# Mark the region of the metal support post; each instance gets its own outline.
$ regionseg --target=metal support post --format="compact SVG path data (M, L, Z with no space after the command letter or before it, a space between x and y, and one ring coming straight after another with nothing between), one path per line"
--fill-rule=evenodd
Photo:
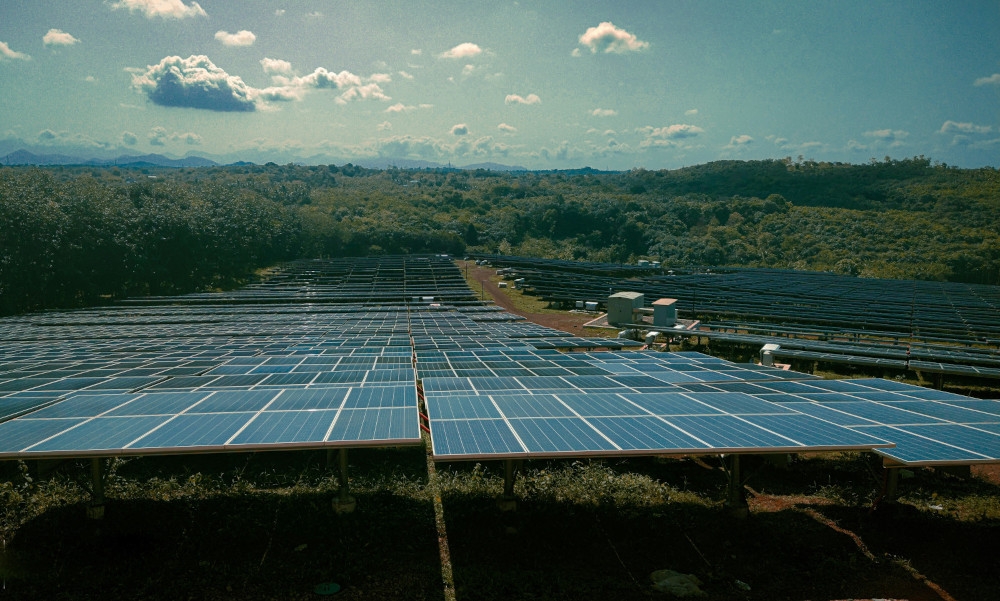
M336 513L341 514L349 513L353 512L356 507L356 501L349 493L348 463L347 448L341 448L339 452L339 472L338 476L339 486L339 491L338 496L333 502L333 508Z
M739 455L733 454L728 457L728 481L726 506L732 514L737 517L743 518L749 516L749 510L742 481L740 461Z
M91 458L92 496L91 501L87 507L87 517L96 520L100 520L104 518L105 502L103 475L103 460L99 458Z
M516 511L517 507L517 501L514 495L514 481L516 473L515 464L513 459L506 459L504 462L504 491L502 496L498 501L498 507L502 512Z

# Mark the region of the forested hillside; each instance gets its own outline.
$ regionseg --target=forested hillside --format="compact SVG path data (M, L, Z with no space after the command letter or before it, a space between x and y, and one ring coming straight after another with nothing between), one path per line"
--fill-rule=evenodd
M88 304L127 295L168 293L226 287L242 281L256 269L288 258L418 252L484 252L608 262L630 262L642 258L661 260L665 266L712 265L764 266L833 271L861 276L1000 283L1000 172L994 169L961 170L918 158L857 165L785 161L727 161L668 171L593 172L503 172L444 170L368 170L353 166L241 165L182 169L0 168L0 313Z

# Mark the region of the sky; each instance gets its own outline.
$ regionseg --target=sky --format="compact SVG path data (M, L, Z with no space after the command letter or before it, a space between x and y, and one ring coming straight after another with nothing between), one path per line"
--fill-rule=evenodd
M261 0L1 0L0 5L0 154L16 149L100 157L154 153L177 157L195 154L216 160L319 164L367 160L419 160L461 166L491 162L534 169L670 169L718 160L780 158L857 163L920 156L958 167L1000 166L1000 1L876 1L636 1L630 2L469 0L464 2Z

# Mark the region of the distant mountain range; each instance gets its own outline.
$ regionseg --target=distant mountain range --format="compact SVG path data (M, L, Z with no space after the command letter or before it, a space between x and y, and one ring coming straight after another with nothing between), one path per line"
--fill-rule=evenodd
M171 158L157 154L135 155L122 155L112 158L84 157L77 155L37 153L21 148L0 157L0 163L7 165L40 165L86 166L153 167L204 167L231 164L249 165L255 162L242 160L228 161L218 161L195 155L191 155L181 158ZM375 159L344 160L334 163L341 165L349 163L372 169L445 169L453 166L428 161L405 159L379 158ZM511 166L488 162L453 167L457 169L503 171L528 171L527 167ZM300 164L321 164L319 160L291 161Z

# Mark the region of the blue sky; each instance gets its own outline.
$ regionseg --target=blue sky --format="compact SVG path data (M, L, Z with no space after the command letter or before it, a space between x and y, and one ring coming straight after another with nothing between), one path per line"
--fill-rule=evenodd
M202 155L224 160L325 163L378 158L424 160L459 165L492 162L542 169L590 166L599 169L672 168L722 159L795 158L862 163L874 158L923 156L960 167L1000 166L1000 2L986 2L783 2L443 2L136 0L4 0L0 6L0 148L107 156L126 154Z

